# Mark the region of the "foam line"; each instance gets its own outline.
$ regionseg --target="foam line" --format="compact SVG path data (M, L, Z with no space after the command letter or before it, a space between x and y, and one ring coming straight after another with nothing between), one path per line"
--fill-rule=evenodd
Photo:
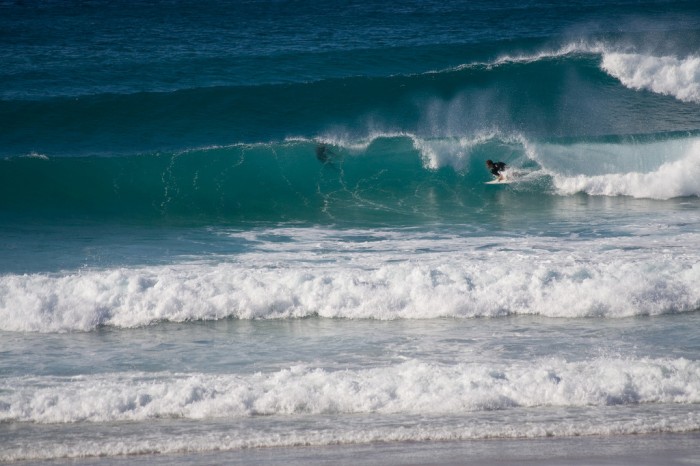
M603 359L578 362L550 359L522 363L496 364L467 363L448 366L414 360L393 366L368 369L333 371L304 366L296 366L276 372L239 375L123 373L73 377L25 377L7 378L0 382L0 422L62 423L136 421L167 418L202 419L284 415L366 414L370 413L440 415L509 409L517 407L570 407L662 403L694 404L700 402L700 363L683 359Z
M622 240L576 240L577 255L572 255L567 240L510 239L504 247L493 247L503 241L498 238L458 238L426 239L407 237L397 234L351 250L331 239L325 247L334 251L343 246L346 252L334 261L318 261L318 244L312 240L281 244L261 243L260 250L210 263L205 261L170 265L56 273L0 276L0 330L12 331L51 332L90 331L102 326L137 327L163 321L178 322L231 318L248 319L298 318L310 316L356 319L416 319L446 317L492 317L523 314L573 318L594 316L611 318L693 311L700 307L700 263L697 259L698 236L683 234L682 249L674 242L673 254L659 253L663 238L646 248L647 237L633 241L634 251L632 258L623 243L618 250L609 248ZM542 248L548 254L532 255L532 251Z

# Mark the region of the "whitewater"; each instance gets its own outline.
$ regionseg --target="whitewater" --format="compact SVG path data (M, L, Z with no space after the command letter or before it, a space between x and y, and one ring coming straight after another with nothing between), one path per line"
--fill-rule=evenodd
M177 0L149 2L0 2L0 284L0 462L16 464L465 464L695 464L700 431L700 8L692 1L584 1L571 4L500 2L238 2ZM489 185L488 159L506 163L511 185Z
M692 231L700 222L695 216L691 224L660 229L643 225L631 225L616 238L608 231L603 239L583 236L573 231L562 237L525 237L490 236L394 230L312 230L288 228L225 234L226 241L258 243L247 252L171 264L14 275L6 273L0 281L2 330L49 332L92 331L104 326L131 328L157 323L226 319L277 319L310 317L389 320L394 319L464 318L535 314L550 317L600 317L613 318L693 312L700 304L698 252L700 238ZM627 235L644 235L644 241L635 240ZM272 246L260 239L274 238ZM670 229L678 231L669 238Z

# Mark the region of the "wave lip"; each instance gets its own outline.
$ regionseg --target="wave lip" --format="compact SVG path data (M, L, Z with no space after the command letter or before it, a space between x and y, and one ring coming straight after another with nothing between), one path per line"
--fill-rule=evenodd
M700 56L691 56L680 58L669 56L662 56L658 57L636 53L616 53L611 52L603 54L601 68L609 74L619 80L623 85L636 90L644 89L660 94L672 96L681 101L686 102L700 103Z

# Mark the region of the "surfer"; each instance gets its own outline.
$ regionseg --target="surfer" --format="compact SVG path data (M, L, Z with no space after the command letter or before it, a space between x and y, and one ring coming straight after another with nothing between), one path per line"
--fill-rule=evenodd
M326 144L318 144L316 148L316 156L319 161L324 164L328 162L330 157L333 153L327 146Z
M494 162L490 159L486 161L486 165L492 175L496 176L498 181L503 181L505 178L502 172L506 169L506 164L502 162Z

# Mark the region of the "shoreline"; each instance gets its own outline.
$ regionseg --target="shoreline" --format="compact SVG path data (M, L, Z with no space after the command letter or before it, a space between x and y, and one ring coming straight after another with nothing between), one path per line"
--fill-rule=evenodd
M402 465L454 465L473 464L493 466L510 465L565 465L574 466L595 465L618 466L628 465L643 466L664 465L668 466L700 464L700 432L685 433L651 434L608 436L556 437L532 439L493 439L452 442L412 442L339 445L320 447L260 448L221 452L189 453L170 455L147 455L74 459L61 459L38 462L18 462L13 464L72 465L100 464L105 465L211 465L216 464L241 465L246 464L303 466L340 464L397 466Z

